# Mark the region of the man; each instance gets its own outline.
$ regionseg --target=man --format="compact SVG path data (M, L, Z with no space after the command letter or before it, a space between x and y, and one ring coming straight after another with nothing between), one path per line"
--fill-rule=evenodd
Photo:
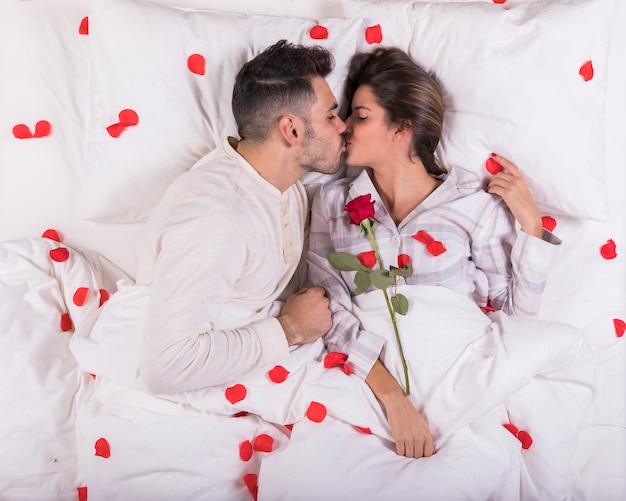
M327 299L322 288L304 289L289 296L284 304L278 300L296 270L303 248L307 201L300 177L309 172L333 173L338 171L343 150L345 125L337 115L337 102L325 79L335 65L332 56L324 48L296 46L280 41L244 65L235 80L232 106L241 139L228 138L196 166L176 180L163 198L147 226L148 244L139 262L137 283L151 287L142 345L140 372L146 386L155 393L182 392L227 382L254 369L278 362L289 355L289 346L313 342L326 333L332 324Z

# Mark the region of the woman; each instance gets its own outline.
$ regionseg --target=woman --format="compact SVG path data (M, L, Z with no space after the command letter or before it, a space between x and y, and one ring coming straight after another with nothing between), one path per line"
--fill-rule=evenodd
M435 151L441 136L444 114L441 91L435 79L397 48L378 48L372 52L355 55L350 64L345 93L348 110L346 137L346 163L350 166L367 166L356 175L323 186L313 203L310 238L309 271L311 282L327 289L333 313L333 327L325 338L329 351L345 352L354 372L365 380L383 407L399 454L413 458L428 457L435 453L432 433L416 399L411 400L379 358L385 344L383 336L363 328L353 309L355 290L351 274L336 271L326 260L327 253L340 251L356 255L366 251L371 244L359 234L360 228L350 223L343 206L358 196L370 194L376 209L375 233L384 263L401 266L410 259L414 273L402 281L409 285L440 286L467 297L480 307L501 310L509 314L532 316L537 312L550 265L561 241L543 228L540 215L523 176L514 164L496 153L491 156L504 170L492 176L485 191L477 177L459 168L445 169L436 158ZM435 253L415 236L419 233L442 245Z

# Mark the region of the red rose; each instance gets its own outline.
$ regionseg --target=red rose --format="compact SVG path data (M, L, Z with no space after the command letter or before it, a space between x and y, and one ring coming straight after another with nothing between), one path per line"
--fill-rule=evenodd
M369 218L373 219L375 214L374 207L374 202L370 200L372 195L368 194L357 197L346 204L345 209L348 213L350 217L350 224L356 225L360 225L362 221Z

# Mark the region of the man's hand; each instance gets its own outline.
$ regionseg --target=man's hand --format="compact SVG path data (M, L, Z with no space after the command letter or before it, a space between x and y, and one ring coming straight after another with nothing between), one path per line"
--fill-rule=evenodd
M322 287L312 287L303 289L289 296L278 319L285 333L289 346L314 342L329 331L332 325L331 313L329 307L329 301Z

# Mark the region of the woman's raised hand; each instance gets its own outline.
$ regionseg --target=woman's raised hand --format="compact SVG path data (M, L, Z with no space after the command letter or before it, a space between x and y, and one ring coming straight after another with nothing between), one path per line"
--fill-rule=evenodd
M520 225L522 231L540 238L542 237L542 223L540 214L524 177L516 166L512 162L505 158L494 153L491 158L504 168L493 176L489 182L486 190L488 193L495 194L501 197L509 208L513 215Z

